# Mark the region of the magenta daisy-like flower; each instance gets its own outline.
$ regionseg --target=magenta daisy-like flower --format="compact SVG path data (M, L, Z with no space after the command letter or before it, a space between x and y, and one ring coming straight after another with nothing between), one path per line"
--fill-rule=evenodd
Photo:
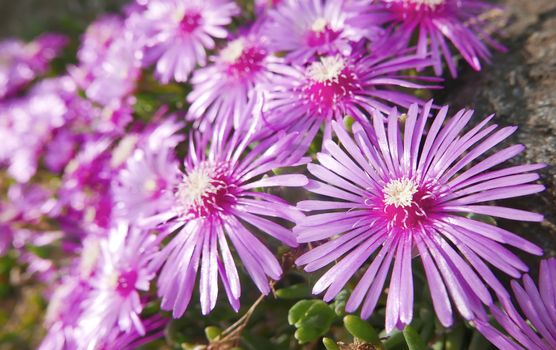
M267 49L268 43L266 39L255 32L237 38L227 44L213 60L213 64L197 70L192 77L193 90L186 99L191 103L188 113L188 119L197 119L202 117L204 121L212 123L217 119L232 120L235 127L239 128L242 123L241 116L246 115L246 108L251 105L250 101L256 97L255 85L265 82L268 83L272 73L268 67L281 60L271 55Z
M87 298L90 288L86 283L73 276L69 276L55 289L50 299L45 319L45 325L47 328L47 333L38 348L40 350L56 350L79 349L78 325L79 319L83 313L83 301Z
M287 53L286 60L298 63L304 63L319 55L333 55L337 53L349 55L352 49L351 43L356 42L365 36L365 30L348 25L348 20L358 13L352 12L343 0L284 0L268 12L268 22L265 26L264 32L268 36L272 51L282 51Z
M442 62L445 61L452 76L456 77L457 73L456 65L448 43L451 42L465 60L478 72L481 68L480 60L489 61L491 56L487 44L499 50L506 50L503 46L494 41L486 30L488 20L480 15L496 7L481 0L382 0L382 3L370 5L368 14L373 20L377 13L386 10L386 15L391 16L393 27L393 36L387 40L391 43L396 42L403 47L408 47L414 34L418 35L417 49L420 54L432 54L435 63L434 67L437 75L442 74Z
M154 128L146 132L143 139L139 141L139 146L126 161L124 167L118 173L112 184L116 214L128 220L141 224L141 220L167 209L171 204L173 197L171 186L179 179L180 174L177 160L174 154L175 146L184 139L176 133L184 126L172 118L170 118Z
M139 316L143 308L139 293L141 291L149 291L150 281L155 274L147 267L151 257L156 253L158 244L155 237L135 228L124 222L120 222L110 231L107 239L100 240L100 255L97 260L97 270L90 282L91 289L87 297L83 302L83 312L78 323L78 331L83 340L90 348L95 349L97 344L102 344L115 329L128 334L134 329L138 334L145 335L145 329Z
M140 67L140 63L137 57L137 48L131 33L125 32L123 36L112 42L101 62L97 65L91 68L91 81L86 83L85 92L88 98L104 106L120 102L132 94L140 77L141 72Z
M152 0L147 3L143 16L147 48L145 54L146 64L156 63L155 74L161 82L167 83L173 79L179 82L185 82L193 69L197 64L206 65L206 49L213 49L215 45L214 38L227 38L228 32L224 27L231 22L231 18L239 13L239 9L233 1L227 0L193 0L189 1L175 0Z
M155 259L153 265L155 269L164 264L158 278L158 292L162 299L162 309L172 310L175 318L183 314L190 300L199 268L200 272L200 298L202 311L204 315L214 308L218 293L218 282L219 276L232 307L238 311L241 289L238 273L230 247L230 242L256 286L265 294L270 292L268 278L276 280L281 277L282 269L276 258L257 236L253 228L290 246L296 246L296 240L291 230L271 219L278 218L293 222L301 215L297 209L278 197L263 191L274 186L304 186L308 182L304 175L289 175L263 176L273 169L297 164L300 160L291 158L291 150L295 142L295 135L275 135L249 147L254 131L254 126L247 135L237 132L227 132L217 129L214 133L190 139L189 150L185 163L185 170L179 182L174 185L174 204L167 212L158 216L160 220L170 225L169 231L177 230L176 234ZM208 140L212 135L211 143L207 152Z
M365 319L373 313L392 265L386 309L386 331L409 324L413 316L413 296L412 255L418 253L423 264L436 314L443 325L450 326L453 320L452 302L463 317L469 320L485 316L482 304L491 305L492 299L488 285L501 295L506 292L486 263L514 277L519 277L528 267L505 246L512 246L533 254L542 254L541 249L520 237L499 227L467 217L466 214L478 214L523 221L542 221L543 215L497 205L486 205L486 202L541 192L545 187L534 183L539 177L534 171L544 166L539 164L497 167L524 150L522 145L510 146L489 155L487 151L501 143L515 131L516 127L505 127L498 130L496 125L487 125L492 116L482 120L476 127L465 129L473 112L462 110L447 119L447 107L442 108L432 120L430 127L426 127L431 105L430 101L420 114L416 105L412 105L404 119L403 132L399 126L401 115L394 111L389 115L385 126L383 116L376 112L373 119L374 130L355 122L352 137L336 121L331 124L340 142L340 146L331 140L324 141L324 152L317 155L320 164L309 164L308 171L318 179L310 181L306 189L329 199L301 201L298 205L299 209L316 212L300 221L294 229L300 243L314 242L334 238L299 257L296 264L305 265L305 271L314 271L339 260L315 284L313 291L316 295L326 290L324 300L331 300L366 262L370 263L347 302L346 311L352 312L362 305L361 314Z
M54 59L68 42L68 38L61 35L50 33L45 33L28 44L15 39L8 39L0 42L0 100L12 95L39 75L45 73L51 60Z
M502 300L503 308L492 305L491 311L496 321L509 336L505 335L488 323L477 321L475 325L485 337L500 349L509 350L535 350L556 349L556 287L554 282L556 278L556 258L541 261L540 267L538 288L529 275L525 275L521 285L516 281L512 281L512 288L518 304L525 318L522 317L509 300Z
M110 335L98 348L98 350L110 350L114 349L123 350L133 350L156 339L161 338L164 334L164 327L168 324L168 319L158 315L154 315L141 321L145 329L144 335L140 333L135 329L133 329L129 332L123 332L116 329Z
M266 120L275 129L286 129L314 135L321 125L325 123L325 138L330 137L330 120L341 120L346 114L360 121L367 120L367 115L376 110L387 112L394 105L406 107L413 103L423 102L415 96L389 88L400 87L415 89L422 88L436 88L423 82L438 82L438 78L416 77L412 78L401 74L402 70L427 67L431 64L430 60L419 58L413 55L402 55L398 57L384 56L379 57L369 56L362 52L354 53L349 56L334 55L323 57L307 66L296 66L274 65L275 74L270 85L266 86L265 109ZM311 143L312 137L307 137L307 142Z

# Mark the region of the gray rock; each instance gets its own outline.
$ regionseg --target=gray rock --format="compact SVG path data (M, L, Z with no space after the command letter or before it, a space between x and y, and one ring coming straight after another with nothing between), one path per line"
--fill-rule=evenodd
M508 47L508 53L495 53L491 65L486 65L480 73L465 68L458 80L448 81L446 93L443 97L442 102L451 104L455 108L475 108L477 118L496 113L494 121L500 125L516 125L520 127L514 135L512 141L526 145L526 151L514 162L546 163L547 167L543 169L541 182L546 185L547 191L537 195L501 202L518 208L542 213L546 216L542 224L513 222L508 220L499 220L500 225L520 234L543 247L547 255L556 255L556 2L552 0L525 1L521 0L504 0L510 16L510 25L504 30L502 42Z

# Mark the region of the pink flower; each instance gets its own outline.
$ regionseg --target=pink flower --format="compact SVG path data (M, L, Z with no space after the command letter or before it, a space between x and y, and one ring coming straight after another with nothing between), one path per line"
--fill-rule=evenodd
M139 315L143 308L139 292L147 292L154 275L148 268L148 263L158 248L158 243L154 236L137 229L124 222L117 222L108 234L107 238L100 241L100 254L96 263L96 273L89 281L91 289L86 298L82 303L83 311L77 324L77 330L82 344L87 344L87 348L95 349L98 344L102 344L116 329L125 333L129 333L133 330L144 336L146 332Z
M424 56L430 54L435 62L434 66L437 76L442 74L442 63L445 61L452 76L457 76L457 68L448 43L452 44L473 69L479 71L481 67L481 60L489 62L491 55L487 46L491 46L498 50L505 51L504 47L493 40L487 30L488 20L480 16L486 12L496 8L482 0L383 0L378 4L369 5L368 16L376 16L377 12L385 11L391 19L391 26L392 36L385 40L393 45L397 44L401 47L408 47L413 36L418 35L417 49L418 53Z
M257 88L259 84L271 84L272 66L280 64L281 60L270 53L268 49L268 40L255 31L232 40L212 59L214 63L196 71L191 80L193 90L186 99L191 103L188 113L188 119L197 119L202 118L201 122L203 127L206 123L226 123L233 122L234 127L239 128L246 127L251 121L240 118L245 115L250 115L247 110L254 100L260 97L260 89Z
M0 100L16 92L29 82L39 75L45 73L51 60L56 57L67 43L67 38L61 35L48 33L42 35L29 43L24 43L15 39L10 39L0 42Z
M324 137L329 138L331 133L330 124L332 120L341 121L346 114L362 122L367 120L370 113L376 110L387 112L394 105L406 107L413 103L423 103L416 97L392 88L403 87L413 89L438 87L424 84L429 81L438 82L437 78L419 77L412 78L401 74L403 70L426 67L432 64L430 60L420 58L413 55L399 53L397 57L387 56L370 56L363 51L359 50L348 56L337 55L325 56L305 66L273 65L275 74L271 82L263 87L266 93L264 101L264 113L269 129L285 129L309 135L304 140L307 148L321 125L325 126Z
M140 224L141 220L161 212L169 207L174 197L170 185L178 181L180 173L178 167L178 163L174 153L175 146L184 139L177 132L183 127L182 123L177 123L172 117L147 131L142 134L142 139L138 141L138 145L117 175L112 184L114 194L115 208L118 215L132 222Z
M142 29L144 33L146 47L145 60L147 64L156 63L155 74L161 82L166 83L172 80L180 82L185 82L197 64L204 66L206 62L206 50L215 48L214 38L226 38L228 33L225 27L231 22L231 18L239 13L239 9L233 1L227 0L151 0L146 4L146 8L142 15Z
M349 55L351 51L351 43L358 41L366 35L366 31L349 25L349 19L358 13L351 11L351 7L346 6L346 1L342 0L283 0L272 9L268 11L268 22L263 33L268 36L272 51L283 51L287 53L286 60L301 64L311 60L318 55L332 55L336 54ZM367 30L373 30L377 28L369 25Z
M298 207L313 213L299 221L294 229L300 243L327 241L299 257L296 262L311 273L337 261L316 283L313 289L315 295L325 291L324 300L330 301L365 263L369 262L346 304L346 311L353 312L362 305L361 314L366 319L373 313L390 270L391 274L386 309L386 332L411 323L413 316L413 288L412 259L416 251L423 264L434 308L441 323L448 328L453 322L452 302L466 320L487 318L482 304L489 305L493 302L488 286L501 295L506 291L486 263L513 277L519 277L528 267L505 246L513 246L531 254L541 255L541 249L523 238L498 227L464 216L468 214L479 214L514 220L538 222L543 220L543 215L497 205L485 205L491 201L523 196L543 191L544 186L533 183L540 177L534 171L545 166L541 164L522 165L492 169L524 151L523 145L515 145L487 154L492 148L508 138L517 129L511 126L497 130L497 125L488 125L491 115L472 128L466 128L473 112L462 110L447 120L447 107L442 108L427 127L431 102L420 112L416 105L411 106L401 129L399 113L392 111L385 126L383 116L375 112L372 127L355 122L352 136L337 122L331 123L340 144L327 139L322 153L317 154L318 164L309 164L308 169L315 178L305 187L312 192L329 198L321 200L309 200L298 203Z
M556 290L554 281L556 280L556 258L551 258L541 261L539 272L539 282L537 286L529 275L524 276L521 284L517 281L512 281L511 286L516 299L524 317L517 311L509 298L501 300L502 308L495 305L491 306L491 311L496 321L502 328L505 334L487 322L481 321L474 322L477 329L490 341L500 349L509 350L543 350L556 348Z
M238 311L241 288L238 271L231 253L230 244L234 247L247 272L261 292L267 295L270 291L268 278L276 280L280 278L282 270L276 258L250 227L254 226L262 233L291 246L297 245L291 230L273 221L277 217L293 222L301 214L281 198L254 188L266 189L277 186L289 186L296 187L306 185L306 177L302 175L281 175L262 177L272 169L299 164L299 157L291 155L295 145L296 135L277 134L252 145L255 124L247 134L216 129L212 134L197 134L189 139L189 150L185 163L185 171L178 182L172 184L174 199L172 206L152 220L152 222L166 223L167 231L176 233L154 260L153 268L157 269L162 265L158 280L158 294L162 299L161 308L173 311L174 318L183 315L190 301L198 271L200 267L200 301L203 314L209 313L215 306L218 294L218 281L220 277L228 298L234 310Z

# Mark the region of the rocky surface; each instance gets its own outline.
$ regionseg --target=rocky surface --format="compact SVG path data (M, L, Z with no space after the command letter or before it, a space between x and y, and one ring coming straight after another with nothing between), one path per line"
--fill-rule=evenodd
M541 224L525 224L507 221L499 223L531 239L543 247L548 254L556 255L556 1L552 0L525 1L521 0L505 0L504 3L510 17L508 26L504 29L502 41L508 48L508 52L495 54L491 65L486 67L479 73L466 69L457 80L449 81L443 101L458 108L463 107L476 109L476 116L484 116L496 112L495 122L501 125L518 125L520 129L513 135L513 141L524 144L527 148L518 161L547 163L547 167L542 172L542 182L548 188L544 193L526 198L511 201L512 206L545 214L545 221Z

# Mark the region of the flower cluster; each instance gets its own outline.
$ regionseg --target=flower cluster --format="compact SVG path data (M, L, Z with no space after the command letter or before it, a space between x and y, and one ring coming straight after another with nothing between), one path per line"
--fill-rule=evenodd
M458 72L454 50L477 71L491 56L488 46L504 50L494 39L483 13L498 9L481 0L305 0L257 1L249 14L232 0L139 0L126 7L123 15L102 16L85 30L75 60L61 72L32 84L49 70L49 62L59 54L67 39L48 33L27 44L13 39L0 43L0 181L0 201L0 254L15 254L30 276L45 283L49 302L41 350L84 349L131 349L160 337L171 318L183 318L197 295L203 316L215 309L222 288L232 309L238 313L244 283L252 283L265 296L288 268L278 252L290 248L296 265L311 273L330 266L314 283L313 293L330 302L343 290L351 292L344 309L368 318L374 313L387 284L385 333L412 323L414 310L414 269L423 269L434 311L443 327L451 327L457 314L471 323L499 348L554 348L555 260L542 262L539 291L528 276L511 287L532 329L515 308L501 278L520 278L529 268L513 251L542 256L540 247L497 225L494 218L533 222L543 221L543 215L513 208L499 201L538 193L545 188L537 182L542 164L506 165L525 149L523 145L503 145L517 129L513 126L500 127L492 122L494 115L479 120L467 109L449 116L449 109L424 100L441 87L445 66L454 78ZM56 247L65 258L61 261L36 253L43 247ZM507 338L489 322L489 312L508 334Z

